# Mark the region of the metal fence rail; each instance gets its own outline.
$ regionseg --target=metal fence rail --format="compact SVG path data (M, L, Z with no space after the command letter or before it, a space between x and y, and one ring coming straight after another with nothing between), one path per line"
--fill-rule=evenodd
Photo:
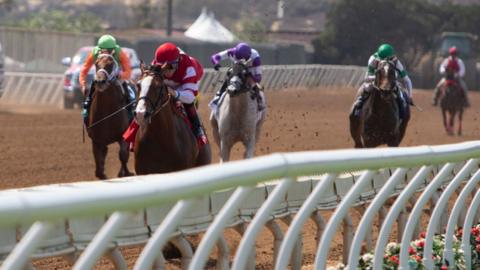
M384 217L379 236L375 246L375 269L381 269L384 249L391 232L393 222L397 220L399 233L397 237L403 246L408 245L415 232L427 201L433 200L427 235L446 231L446 239L452 239L452 229L462 225L467 228L476 222L475 217L480 201L480 190L469 205L466 199L480 180L479 160L480 156L480 141L437 146L285 153L214 165L169 174L141 176L113 180L43 186L0 192L0 260L4 259L2 269L21 269L32 258L64 256L74 263L74 269L90 269L102 254L107 254L118 269L125 269L126 264L117 247L146 244L135 265L135 269L145 269L155 265L161 269L166 261L158 252L169 240L181 250L183 269L203 269L214 244L218 247L217 268L228 269L229 250L222 232L227 227L235 228L243 236L231 269L253 269L255 265L255 241L261 228L266 225L274 237L274 269L286 269L289 262L293 269L300 269L302 239L299 230L309 217L317 224L317 245L315 269L324 269L333 236L342 222L344 229L344 261L352 269L356 268L361 245L366 242L368 250L373 250L369 229L376 214L382 212ZM432 269L432 238L426 237L423 260L428 269ZM351 210L358 206L366 208L356 231L352 223ZM195 252L184 237L206 232ZM457 188L462 189L449 216L447 203ZM318 210L334 210L326 223ZM408 258L401 251L400 266L408 270ZM388 211L383 203L392 196L397 198ZM279 220L289 224L285 237L279 227ZM414 208L409 216L404 209L409 202ZM469 208L464 220L460 217L461 209ZM411 196L417 192L422 192L416 202ZM17 244L16 239L19 233L24 237ZM450 258L452 250L446 250L446 258ZM471 255L464 250L468 262ZM454 261L449 260L449 265L454 266ZM79 260L74 260L80 252Z
M272 90L306 88L327 87L331 86L346 87L358 87L363 80L365 72L364 67L350 66L310 65L293 65L289 66L263 66L263 86L267 91ZM5 86L4 92L0 100L0 104L35 104L46 105L63 108L63 74L7 72L5 75ZM217 72L212 69L206 69L203 77L200 83L200 91L210 93L216 91L221 85L225 77L226 69Z

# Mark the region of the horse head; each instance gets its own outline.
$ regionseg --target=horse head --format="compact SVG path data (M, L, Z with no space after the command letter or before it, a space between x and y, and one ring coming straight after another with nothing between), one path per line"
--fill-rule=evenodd
M146 125L154 115L169 103L170 97L168 90L164 82L164 72L160 66L145 66L142 62L141 67L142 74L141 78L138 82L137 88L139 89L137 105L135 111L135 117L137 122L141 125Z
M227 92L228 92L230 96L234 96L239 94L239 93L247 91L248 89L246 82L246 76L248 73L248 62L246 61L241 60L241 61L236 62L231 69L230 74L230 79L227 88Z
M396 73L395 64L391 61L387 60L383 60L379 62L379 63L375 72L374 88L380 92L382 97L385 98L391 95L394 91L396 87Z
M109 87L111 82L116 81L119 69L119 66L117 62L111 54L104 53L99 55L96 60L95 64L96 72L94 78L94 82L96 90L103 92Z

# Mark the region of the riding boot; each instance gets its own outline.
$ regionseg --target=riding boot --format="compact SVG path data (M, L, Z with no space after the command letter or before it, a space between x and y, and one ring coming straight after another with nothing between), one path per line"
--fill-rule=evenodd
M439 88L438 86L436 87L435 87L432 100L432 104L433 106L437 106L438 105L439 91L440 93Z
M127 104L131 104L127 107L126 108L128 113L129 119L129 121L133 120L134 114L134 110L136 106L135 101L136 101L136 97L135 92L129 84L125 81L123 81L122 85L124 89L124 91L126 98Z
M402 91L400 90L398 90L397 94L397 98L396 98L399 111L398 112L400 121L405 119L405 113L406 103L402 95L403 95Z
M461 86L464 96L464 107L466 108L470 107L469 97L466 89L462 84L462 88Z
M88 94L87 92L85 99L83 103L83 108L82 113L83 121L86 127L88 124L88 119L89 111L92 99L93 92L92 89L94 88L91 88L87 90Z
M220 98L225 91L227 87L228 83L228 79L226 79L219 90L216 92L215 96L212 101L213 104L218 105L218 103L220 99Z
M192 124L192 130L196 138L198 143L200 146L204 145L208 143L208 140L202 126L197 112L193 103L191 104L183 104L185 108L187 114Z

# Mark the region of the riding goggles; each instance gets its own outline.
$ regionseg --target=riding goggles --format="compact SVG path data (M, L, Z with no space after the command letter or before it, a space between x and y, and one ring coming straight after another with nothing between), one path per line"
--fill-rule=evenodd
M177 69L179 61L178 57L177 59L173 60L174 61L169 61L161 63L156 63L159 65L164 69Z

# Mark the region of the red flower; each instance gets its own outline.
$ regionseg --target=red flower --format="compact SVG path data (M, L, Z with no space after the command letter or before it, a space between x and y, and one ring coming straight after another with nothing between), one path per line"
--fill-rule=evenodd
M440 269L441 270L448 270L448 267L446 265L442 265Z
M408 249L410 255L416 254L416 249L410 246Z
M399 260L398 256L394 255L389 258L389 259L393 264L397 265L399 264Z
M477 252L480 252L480 244L477 244L476 247Z
M425 232L421 232L419 235L419 237L424 239L426 237L426 233Z
M425 243L424 244L424 240L419 240L417 244L418 247L423 248Z
M457 234L457 236L461 237L463 234L463 229L459 228L461 229L458 229Z
M478 236L475 240L478 242L480 242L480 236Z
M480 232L479 229L478 229L475 227L474 226L471 230L472 235L477 236L479 233Z
M422 261L422 257L418 256L419 255L414 255L413 257L417 262L421 262Z

